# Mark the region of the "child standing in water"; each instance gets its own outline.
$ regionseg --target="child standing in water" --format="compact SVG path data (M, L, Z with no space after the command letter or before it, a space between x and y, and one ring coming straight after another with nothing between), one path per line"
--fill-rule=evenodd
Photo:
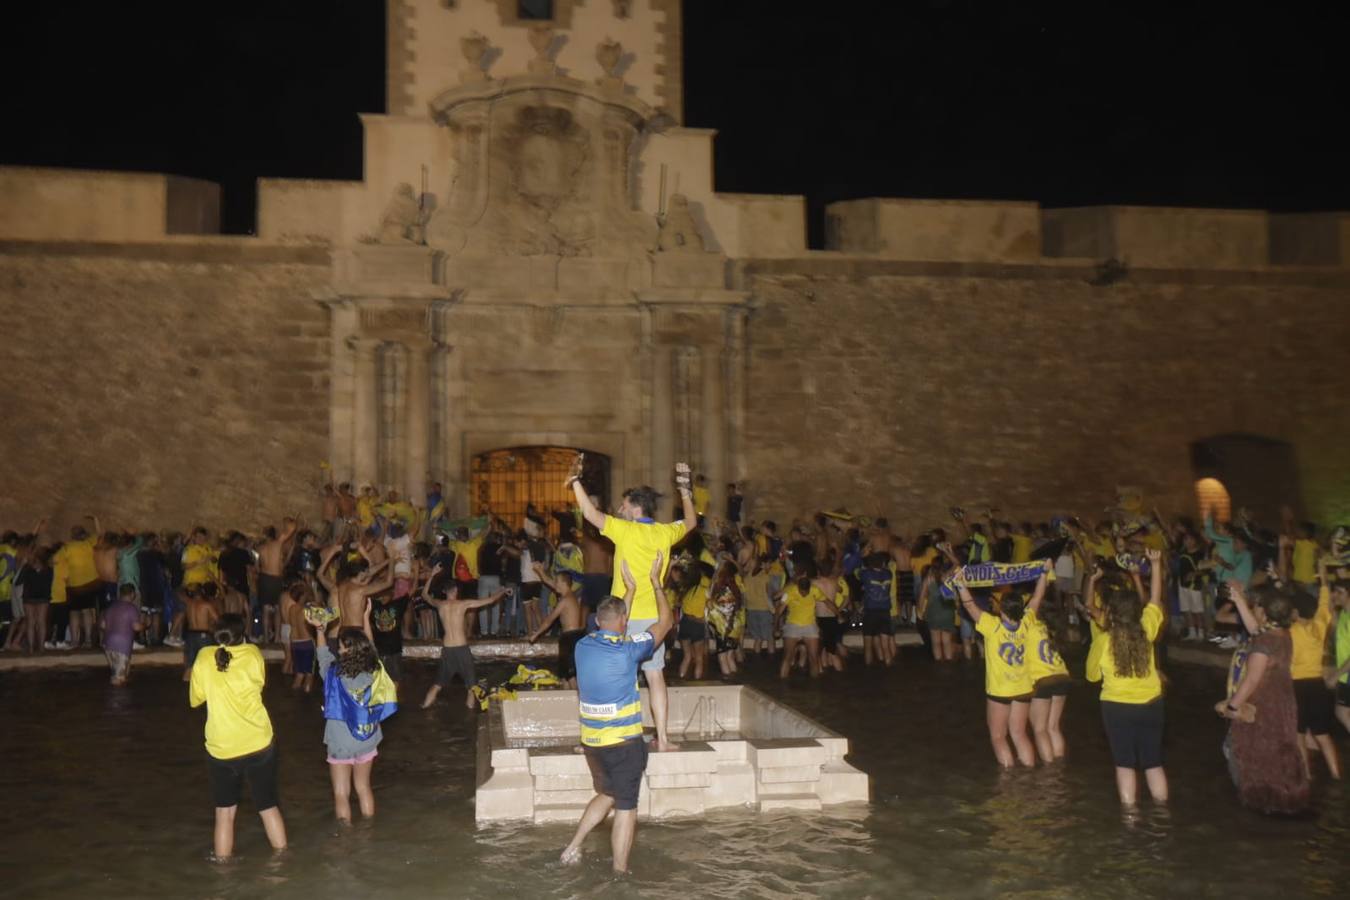
M975 623L975 629L985 638L986 702L987 724L994 753L1001 767L1012 768L1017 761L1026 766L1035 766L1035 752L1027 734L1027 727L1032 688L1025 661L1028 629L1022 625L1025 602L1021 594L1009 594L1002 601L998 615L985 612L977 606L965 583L963 575L958 574L955 583L964 608Z
M476 682L474 662L467 640L466 614L500 601L508 591L501 590L486 598L470 600L459 600L457 586L451 583L448 599L440 600L431 595L431 585L440 571L439 565L433 570L422 597L437 610L444 633L436 680L428 690L422 705L423 709L432 707L442 689L450 687L456 674L460 675L466 689L466 707L472 710L478 706L472 690Z
M198 654L190 671L190 706L207 705L205 740L215 813L214 852L216 859L228 858L233 854L235 817L245 780L273 850L284 850L287 844L284 822L278 807L277 756L270 719L261 699L266 669L260 649L245 642L245 623L240 615L223 616L214 633L216 649Z
M370 818L376 812L371 780L373 765L382 737L380 722L397 712L396 687L382 667L371 636L371 601L367 598L363 628L344 627L337 633L336 654L329 648L325 628L318 610L307 610L307 618L316 633L318 662L324 689L325 740L337 820L351 823L350 796L354 787L363 817Z

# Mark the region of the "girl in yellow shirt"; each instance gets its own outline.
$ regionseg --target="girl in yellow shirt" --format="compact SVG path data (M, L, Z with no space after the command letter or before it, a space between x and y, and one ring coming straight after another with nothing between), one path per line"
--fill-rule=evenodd
M1013 592L1005 596L996 615L985 612L977 605L966 586L962 575L957 573L956 584L961 601L985 641L986 695L986 717L992 747L998 763L1006 769L1018 762L1025 766L1035 766L1035 751L1027 733L1031 684L1026 670L1027 630L1022 622L1026 601L1025 595ZM1038 590L1043 590L1044 578L1038 585Z
M784 650L779 677L786 679L790 673L791 665L799 645L804 644L812 677L817 677L820 673L819 647L820 643L815 611L817 603L826 602L824 594L811 582L815 574L814 565L799 566L796 579L779 597L778 615L786 619L782 628Z
M1102 716L1115 765L1116 781L1121 804L1133 808L1137 798L1137 770L1143 769L1150 794L1156 803L1166 803L1169 794L1162 753L1164 717L1161 683L1154 661L1154 642L1163 624L1161 552L1154 548L1146 551L1150 566L1151 586L1147 605L1141 605L1139 588L1117 582L1105 589L1105 628L1093 641L1100 644L1089 655L1086 674L1089 681L1102 681L1101 702Z
M1068 629L1067 604L1063 594L1056 592L1052 598L1045 597L1048 572L1041 575L1022 622L1027 632L1026 664L1033 691L1029 715L1034 742L1042 761L1047 763L1064 758L1066 746L1060 724L1067 698L1070 681L1068 670L1062 655Z

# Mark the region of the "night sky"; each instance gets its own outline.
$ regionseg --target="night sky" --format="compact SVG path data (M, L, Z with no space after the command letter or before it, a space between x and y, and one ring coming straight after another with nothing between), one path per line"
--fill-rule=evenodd
M1189 5L1003 2L832 2L815 14L796 3L746 0L687 0L685 7L686 124L717 129L717 188L724 191L806 194L811 204L812 242L819 244L823 204L858 196L1025 199L1051 206L1121 203L1309 210L1350 208L1343 128L1346 83L1344 17L1330 4ZM158 171L204 178L224 185L226 231L244 233L252 229L256 177L361 178L360 112L384 111L384 5L376 0L294 0L146 3L61 1L7 7L0 44L7 121L0 163Z

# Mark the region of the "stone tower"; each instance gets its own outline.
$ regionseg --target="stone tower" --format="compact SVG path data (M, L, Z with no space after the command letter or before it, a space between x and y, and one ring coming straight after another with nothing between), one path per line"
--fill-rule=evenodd
M681 128L679 0L390 0L387 115L364 115L366 178L357 184L274 183L260 191L260 230L270 238L323 240L333 247L330 435L332 464L338 479L387 486L418 496L426 479L443 482L454 513L476 511L487 489L471 478L491 452L520 447L577 447L609 461L608 494L627 484L651 482L664 489L675 458L687 459L719 489L739 473L738 430L743 419L745 295L728 289L726 241L740 232L737 203L712 194L710 132Z

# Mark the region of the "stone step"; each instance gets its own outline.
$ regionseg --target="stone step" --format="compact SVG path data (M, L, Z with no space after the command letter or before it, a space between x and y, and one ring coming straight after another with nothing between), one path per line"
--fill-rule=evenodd
M593 786L593 780L591 775L588 771L586 774L562 775L543 775L535 776L534 784L536 791L554 791L587 790Z
M758 769L810 766L818 767L827 761L830 754L817 740L809 738L785 738L783 739L752 739L747 742L747 758Z
M864 802L870 801L870 780L868 775L849 764L841 761L828 763L822 768L819 782L816 787L820 797L827 803Z
M759 806L761 812L784 809L792 809L817 811L823 808L820 799L813 794L805 793L784 794L767 797L761 796Z
M757 782L757 796L761 799L767 796L777 796L804 793L808 793L815 797L819 782L793 782L771 783Z
M534 799L536 805L562 805L587 804L596 795L591 785L583 789L557 790L539 790L536 784Z
M580 818L587 804L566 803L562 804L535 804L533 820L535 824L558 822L565 822L576 823Z
M813 783L819 780L822 767L819 763L815 765L789 766L758 769L757 777L760 784L807 783Z

